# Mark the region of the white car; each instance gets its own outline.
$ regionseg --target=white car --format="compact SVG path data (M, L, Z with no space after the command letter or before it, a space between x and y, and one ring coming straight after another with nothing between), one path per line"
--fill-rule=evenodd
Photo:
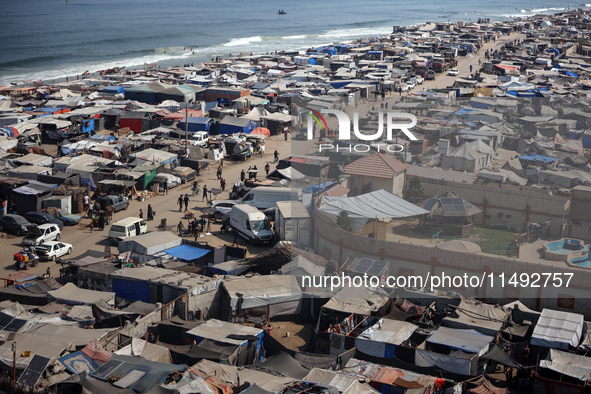
M220 220L225 214L229 214L231 212L232 208L238 201L236 200L214 200L212 203L211 208L215 209L215 211L213 215L216 220Z
M42 224L38 226L32 225L27 227L28 233L23 239L22 244L24 246L34 246L39 245L48 241L57 241L61 238L61 233L58 225L51 223L46 224Z
M158 184L159 184L159 191L162 192L164 191L164 185L163 187L165 180L167 183L168 189L171 189L177 186L181 185L181 178L167 173L158 173L153 179L153 183Z
M422 84L424 82L424 78L421 76L417 76L419 75L415 76L417 84Z
M411 81L407 81L406 84L408 88L408 90L410 90L414 89L416 85L415 84L415 83Z
M194 144L200 146L206 146L208 142L209 138L209 136L208 132L204 131L197 131L199 132L194 132L191 136L189 141Z
M72 244L54 241L48 241L36 247L35 250L36 254L42 259L49 260L54 260L65 255L68 255L72 253L73 248Z
M455 69L451 69L448 73L448 75L453 76L458 76L459 74L459 70L454 68Z

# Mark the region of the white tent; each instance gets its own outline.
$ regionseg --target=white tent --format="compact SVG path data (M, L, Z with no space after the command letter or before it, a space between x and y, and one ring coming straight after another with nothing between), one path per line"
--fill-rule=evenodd
M371 219L396 219L421 215L429 214L429 211L419 207L387 191L382 189L354 197L335 197L325 196L322 204L319 209L335 218L343 211L347 212L354 231L360 230Z
M584 320L583 315L547 309L543 309L542 313L534 329L530 343L531 345L557 349L567 350L571 347L578 347L583 332Z
M546 359L540 361L540 367L547 368L560 373L580 380L585 382L591 379L591 358L583 356L552 349L550 349Z

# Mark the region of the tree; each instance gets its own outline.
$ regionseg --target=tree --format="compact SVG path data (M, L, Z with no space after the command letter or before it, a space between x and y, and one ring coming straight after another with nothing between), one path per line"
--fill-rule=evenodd
M342 211L338 214L337 219L337 225L346 231L352 231L352 226L349 217L348 212L344 211Z
M415 176L410 180L408 189L407 194L407 200L414 204L421 202L424 198L424 191L421 182L419 178Z

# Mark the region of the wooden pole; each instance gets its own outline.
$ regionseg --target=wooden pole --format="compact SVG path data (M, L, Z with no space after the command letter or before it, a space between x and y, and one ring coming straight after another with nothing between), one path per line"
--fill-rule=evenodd
M16 342L13 342L12 346L13 354L13 385L17 384L16 383Z

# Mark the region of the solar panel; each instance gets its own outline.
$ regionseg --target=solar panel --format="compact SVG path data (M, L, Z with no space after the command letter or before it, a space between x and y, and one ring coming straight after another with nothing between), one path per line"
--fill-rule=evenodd
M49 358L44 357L37 355L35 355L29 364L21 375L18 380L18 384L22 384L29 387L33 388L36 384L39 379L47 366L50 360Z
M367 258L361 258L353 270L353 272L358 273L376 276L380 275L386 266L388 262L375 260Z
M466 209L462 198L440 198L440 202L444 213L466 213Z
M3 330L6 326L10 324L10 323L14 318L14 317L1 312L0 313L0 330Z
M4 330L12 332L16 332L25 325L27 321L22 319L18 319L14 318L4 329Z
M436 203L437 202L437 198L429 198L425 204L424 203L423 209L430 211Z
M106 363L101 366L94 371L91 376L95 378L103 380L107 380L110 375L125 362L118 360L109 359Z

